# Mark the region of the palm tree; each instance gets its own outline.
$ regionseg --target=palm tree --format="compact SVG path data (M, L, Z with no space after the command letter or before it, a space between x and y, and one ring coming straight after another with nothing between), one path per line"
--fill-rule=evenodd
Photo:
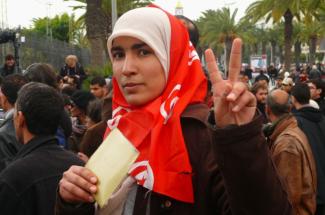
M80 22L84 22L86 29L86 35L90 45L91 53L91 64L98 66L103 65L104 61L104 58L108 59L108 52L106 44L107 39L109 35L112 30L111 15L111 0L64 0L67 1L72 1L80 3L78 6L71 7L75 10L84 9L86 12L79 19ZM147 4L152 0L117 0L117 4L118 16L125 12L133 8L141 6Z
M300 58L302 50L301 51L301 46L304 41L305 36L304 38L303 30L304 26L303 23L299 22L294 22L293 40L294 44L295 59L295 63L297 67L298 66L300 62Z
M247 23L241 21L237 23L235 19L238 9L235 9L233 13L231 13L229 8L224 8L217 10L208 10L204 12L202 17L198 21L200 30L202 37L202 43L205 44L216 46L224 43L224 49L226 56L226 61L225 68L228 68L229 61L232 44L233 40L240 35L243 30L247 24Z
M325 32L324 23L321 22L313 18L312 21L305 25L304 30L304 32L307 37L309 46L309 63L311 64L315 64L316 50L317 42L320 37L323 36Z
M285 52L285 69L288 70L290 69L291 61L292 33L293 35L293 19L296 17L299 21L302 14L307 14L308 10L308 0L292 0L288 1L278 0L258 0L250 5L245 12L247 13L246 17L255 21L265 18L266 22L267 22L272 18L275 23L279 23L283 17L285 26L284 30Z
M271 53L270 62L274 64L275 65L276 47L280 45L282 43L280 42L283 34L283 25L280 24L282 23L279 23L274 25L270 28L267 28L266 31L267 38L270 44L271 48Z

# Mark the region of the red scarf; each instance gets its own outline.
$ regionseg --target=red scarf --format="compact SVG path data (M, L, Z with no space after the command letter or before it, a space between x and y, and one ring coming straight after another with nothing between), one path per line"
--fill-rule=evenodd
M113 119L108 122L108 127L105 136L116 126L140 152L140 154L137 160L130 169L129 173L137 180L138 184L156 192L170 197L180 201L194 203L192 180L192 170L185 142L183 137L180 117L186 107L190 104L203 102L207 89L206 79L202 70L199 58L194 48L190 43L186 28L171 14L165 12L169 18L171 29L170 66L168 80L164 92L153 101L141 107L131 107L125 100L118 86L115 78L113 78Z

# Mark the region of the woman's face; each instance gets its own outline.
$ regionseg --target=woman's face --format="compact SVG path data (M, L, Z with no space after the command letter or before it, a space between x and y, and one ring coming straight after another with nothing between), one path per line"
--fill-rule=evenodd
M126 100L130 105L139 106L144 105L149 102L160 96L164 89L166 84L166 79L163 68L153 50L141 40L132 37L124 36L114 39L111 51L113 58L113 72L119 87Z

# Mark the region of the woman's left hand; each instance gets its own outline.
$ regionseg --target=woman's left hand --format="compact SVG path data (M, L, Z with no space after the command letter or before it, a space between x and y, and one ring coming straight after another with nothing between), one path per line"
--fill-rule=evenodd
M250 122L253 118L255 114L256 110L256 99L254 95L248 90L246 85L238 80L239 75L241 66L241 47L242 43L241 39L238 38L233 41L232 50L230 55L229 70L229 76L228 80L223 80L218 68L214 55L211 49L206 50L205 53L206 61L209 74L212 85L212 91L213 95L214 105L215 120L217 125L222 128L231 124L242 125Z

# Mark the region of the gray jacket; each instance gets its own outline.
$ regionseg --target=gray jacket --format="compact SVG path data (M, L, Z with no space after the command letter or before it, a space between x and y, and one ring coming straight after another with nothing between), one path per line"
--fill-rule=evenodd
M20 148L22 145L18 142L16 138L14 125L13 122L13 109L7 112L5 116L5 120L3 122L0 126L0 173L5 167L17 153Z

